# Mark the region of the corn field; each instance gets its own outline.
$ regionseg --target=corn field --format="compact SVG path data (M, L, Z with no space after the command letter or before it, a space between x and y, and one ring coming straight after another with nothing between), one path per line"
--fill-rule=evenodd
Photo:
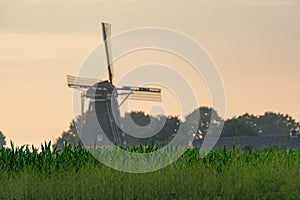
M120 172L106 166L95 159L85 148L78 146L65 145L62 150L52 149L50 143L44 143L39 149L31 146L14 147L13 143L10 147L0 149L0 199L300 199L300 150L279 149L275 147L256 150L249 149L243 150L233 146L233 150L219 149L212 151L205 157L201 157L197 148L187 150L177 161L166 167L157 171L146 173L137 174ZM154 151L158 148L150 145L145 147L133 147L126 150L136 152L147 152Z

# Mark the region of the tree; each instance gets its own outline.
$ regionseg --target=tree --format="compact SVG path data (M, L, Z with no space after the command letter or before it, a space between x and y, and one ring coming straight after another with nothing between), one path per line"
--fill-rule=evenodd
M242 123L245 123L245 129L249 129L251 127L255 130L256 134L261 136L266 135L284 135L288 136L289 135L291 130L299 130L300 128L300 124L297 122L290 116L286 114L286 115L279 113L269 112L267 112L262 115L256 116L255 115L251 115L247 113L238 117L239 118L234 118L226 121L224 129L230 125L232 130L233 129L235 125L233 124L234 121L229 121L235 119L233 120L237 123L236 126L242 126ZM236 132L238 130L234 130L238 137L240 135L242 134ZM231 123L227 125L226 126L227 121ZM250 133L249 131L248 134L243 134L246 136ZM240 131L243 129L240 127ZM243 130L244 131L248 132L247 131L248 130ZM228 134L226 131L225 135Z
M58 149L62 149L64 144L67 143L73 145L71 146L75 146L81 143L81 142L76 129L75 123L77 123L73 119L69 126L69 130L68 131L64 131L60 137L58 137L53 145L53 147L56 147Z
M0 130L0 148L2 148L5 144L6 146L6 142L5 138L6 138L2 132Z
M286 115L279 113L270 112L266 112L265 114L258 117L257 123L257 127L260 135L284 135L288 136L289 135L291 130L299 130L300 126L300 124L297 122L290 116L286 114Z
M131 120L139 127L138 132L139 136L144 136L142 137L134 137L131 133L127 133L126 139L127 141L127 145L134 145L147 144L154 143L163 146L167 144L173 138L177 132L180 121L178 117L174 116L159 116L153 117L155 116L148 115L140 111L136 112L134 111L129 113L125 113L125 115L121 120L123 128L121 129L128 131L132 130L137 131L134 129L130 128L132 122L128 120ZM81 118L79 117L71 122L68 130L63 132L61 136L57 138L53 146L57 148L57 149L61 149L65 143L69 143L73 146L80 144L82 145L80 138L76 129L77 126L80 126L81 122ZM147 137L148 133L153 133L153 131L157 131L157 133L151 137ZM82 122L84 125L85 120ZM151 123L151 126L147 126ZM85 117L82 118L85 119Z
M221 137L231 137L248 136L258 136L258 132L257 131L252 124L246 123L248 122L241 117L237 118L233 118L228 120L224 123L224 127L222 132Z
M129 117L139 126L146 126L151 122L151 118L153 120L154 118L152 116L148 115L141 111L132 111L134 112L126 113L125 112L125 117L123 118L128 119L129 119Z
M246 113L242 115L237 118L238 119L239 119L243 121L247 124L251 126L255 129L258 134L259 131L258 127L259 121L259 117L256 116L251 114Z
M166 122L165 123L163 127L159 132L159 133L154 136L153 138L156 143L162 146L164 146L168 144L175 136L177 133L180 123L180 119L176 116L170 116L166 117L164 116L160 116L159 120L162 121L162 120Z
M131 124L129 120L131 120L138 126L138 133L140 137L132 137L128 136L127 139L128 145L134 145L154 143L163 146L169 143L170 140L174 137L177 132L180 121L177 116L166 116L168 117L162 115L158 116L152 116L140 111L134 111L129 113L125 113L124 119L122 119L124 131L137 131L134 129L130 129ZM149 134L153 134L155 131L155 135L149 137ZM127 133L131 135L133 134Z
M198 139L204 138L206 134L209 127L213 128L211 129L218 128L223 121L222 119L213 108L205 107L198 107L200 108L196 109L191 113L185 117L184 128L187 131L191 131L196 132L195 138ZM199 117L199 118L198 122L196 119ZM188 135L191 133L187 133Z
M176 116L155 116L148 115L141 111L137 112L125 113L125 115L122 119L122 129L126 131L134 131L140 135L134 136L128 132L126 136L127 145L131 145L148 144L153 142L161 146L168 144L176 135L180 126L186 138L181 138L182 140L189 139L194 134L195 139L200 139L206 136L208 129L212 130L211 136L218 132L213 131L219 129L224 119L222 119L213 108L205 107L200 107L185 117L185 121L180 125L180 119ZM267 135L289 135L291 130L300 130L300 124L294 120L291 116L272 112L267 112L263 115L257 116L246 113L236 118L236 117L226 120L221 136L222 137L252 136ZM54 145L58 148L62 148L63 144L67 142L73 145L82 144L76 130L75 123L79 126L85 123L86 117L83 117L82 124L80 116L76 120L72 120L68 131L64 131L60 137L56 141ZM140 128L136 129L131 128L132 121ZM153 133L153 131L158 133L148 138L149 133ZM0 136L3 135L0 131Z

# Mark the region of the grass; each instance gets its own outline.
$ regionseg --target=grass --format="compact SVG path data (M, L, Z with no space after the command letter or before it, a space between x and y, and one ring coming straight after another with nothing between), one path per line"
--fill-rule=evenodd
M34 147L25 146L18 148L4 148L0 150L0 199L300 199L300 150L288 150L278 149L274 147L255 151L250 149L246 150L235 148L228 150L224 148L210 152L206 157L201 158L196 148L187 150L177 161L166 167L154 172L137 174L120 172L106 166L97 161L87 150L79 146L74 148L67 144L61 151L51 149L49 143L42 145L40 151ZM142 152L155 150L155 148L135 147L130 151Z

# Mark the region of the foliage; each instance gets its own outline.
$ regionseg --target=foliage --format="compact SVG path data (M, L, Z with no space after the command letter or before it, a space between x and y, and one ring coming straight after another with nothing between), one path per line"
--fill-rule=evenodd
M213 108L205 107L201 107L197 109L196 109L191 113L185 117L184 126L186 130L190 130L196 133L195 137L197 138L195 139L200 139L204 137L206 134L209 127L209 126L214 127L218 127L221 123L223 121L222 119ZM196 119L199 117L199 118L198 122Z
M54 148L61 149L63 148L64 144L72 144L70 145L75 146L81 143L81 141L77 132L75 124L76 123L73 119L69 126L69 130L68 131L64 131L61 136L57 138L54 145L53 146Z
M2 148L5 144L6 146L6 142L5 138L6 138L2 132L0 130L0 148Z
M124 119L127 120L132 119L138 126L142 126L143 127L149 125L150 121L155 119L154 117L144 113L145 112L139 111L132 111L134 112L126 113L125 112L125 116ZM125 123L126 125L126 122Z
M179 126L180 122L179 118L175 116L156 116L156 117L143 113L145 112L138 111L140 112L132 111L134 112L126 113L123 119L123 124L125 128L125 130L129 130L125 127L129 125L130 125L129 120L132 120L138 126L142 127L139 131L139 135L144 136L147 138L145 139L136 137L135 139L130 138L131 140L135 140L133 144L137 145L142 144L147 144L153 142L159 145L163 146L166 144L173 138L177 131ZM152 132L156 132L155 136L149 137L148 138L149 133L154 133Z
M249 136L258 136L258 134L255 128L250 124L246 123L243 119L237 118L231 118L233 119L226 120L221 136L224 137L230 137Z
M12 143L10 148L4 148L0 150L0 199L200 199L299 199L300 195L299 184L300 150L286 150L274 148L261 149L256 151L250 149L246 151L233 147L232 151L224 148L209 152L206 157L202 157L197 148L187 150L178 160L167 167L154 172L143 174L133 174L116 171L95 160L88 151L80 146L73 147L69 144L63 146L61 151L51 149L51 143L44 143L39 150L34 147L24 146L15 148ZM157 149L152 146L145 147L141 146L126 150L137 152L151 151Z
M266 112L262 115L256 116L247 114L247 113L237 118L238 119L245 121L245 122L253 127L259 135L289 135L291 130L299 130L300 126L299 122L297 122L290 116L286 114L286 115L279 113L270 112Z
M158 130L154 136L150 137L130 137L128 145L132 145L147 144L153 142L161 146L167 145L176 134L180 126L187 136L187 138L193 134L191 133L196 133L195 138L198 139L202 139L206 134L209 127L214 128L218 128L223 121L223 120L213 108L205 107L200 107L185 117L185 119L182 123L177 116L155 116L148 115L143 112L136 112L126 113L122 119L125 130L128 125L129 120L131 120L139 126L144 127L138 131L140 136L146 136L150 134L165 121L165 124ZM267 112L262 115L257 116L246 113L240 116L229 119L225 121L221 137L257 136L272 135L289 135L291 130L300 130L300 124L294 120L291 116L272 112ZM79 126L81 118L72 121L68 131L64 132L56 141L57 148L61 148L64 142L69 143L76 146L80 141L75 126L76 122ZM151 126L147 125L151 122ZM195 120L198 118L199 116L199 120Z
M258 121L259 133L262 135L289 135L291 129L298 129L300 126L300 124L295 122L295 121L292 117L288 115L284 115L280 113L268 112L267 111L264 115L260 116Z
M139 126L144 127L141 129L139 129L139 136L146 136L150 133L157 129L157 133L153 136L148 138L149 137L132 137L128 136L127 141L129 141L126 145L131 145L148 144L153 142L158 145L163 146L169 142L173 138L177 131L180 121L177 116L158 116L156 117L148 115L143 112L133 112L129 113L125 113L125 116L121 120L124 126L124 130L130 130L130 119ZM77 126L80 126L81 122L81 118L79 117L71 122L68 130L63 132L61 136L57 138L53 147L61 149L64 143L68 143L74 146L81 142L76 129ZM151 123L151 126L147 126Z

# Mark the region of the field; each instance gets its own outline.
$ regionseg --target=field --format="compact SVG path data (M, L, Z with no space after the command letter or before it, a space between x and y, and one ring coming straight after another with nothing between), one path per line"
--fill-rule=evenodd
M199 157L198 149L190 149L174 163L164 168L154 172L137 174L120 172L103 165L95 159L82 147L72 147L67 145L61 150L51 150L51 144L43 144L39 150L33 147L24 146L19 148L1 148L0 153L0 199L300 199L300 151L278 149L274 147L255 151L250 149L244 150L235 147L231 150L221 149L212 151L204 158ZM131 151L145 151L145 148L139 147Z

